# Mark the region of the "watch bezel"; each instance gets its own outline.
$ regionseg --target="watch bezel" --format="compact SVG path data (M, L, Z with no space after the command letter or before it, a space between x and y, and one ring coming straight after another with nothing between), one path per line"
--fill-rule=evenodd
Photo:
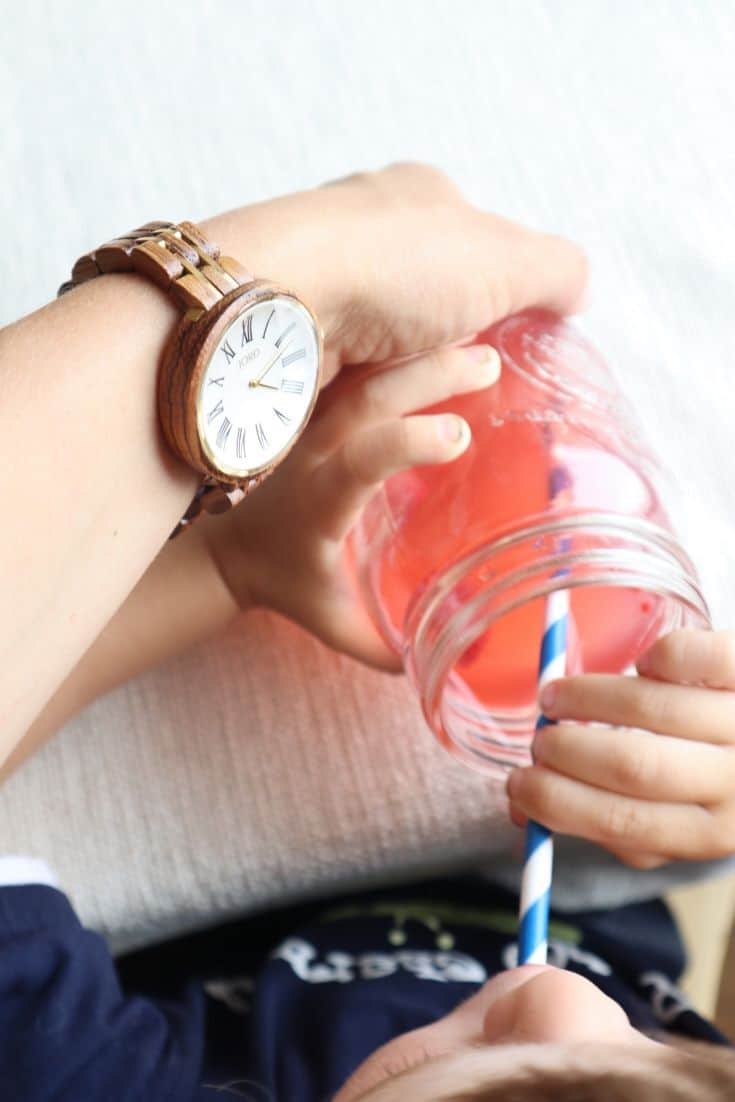
M323 333L317 317L299 295L272 282L259 281L234 289L208 310L190 310L184 315L167 347L159 376L159 410L162 427L168 443L193 468L226 486L240 486L272 469L284 459L299 439L313 411L320 389L323 372ZM300 427L282 450L266 462L239 475L223 470L208 451L200 433L199 396L203 376L224 333L238 317L253 306L276 297L291 298L310 318L316 335L318 361L315 387Z

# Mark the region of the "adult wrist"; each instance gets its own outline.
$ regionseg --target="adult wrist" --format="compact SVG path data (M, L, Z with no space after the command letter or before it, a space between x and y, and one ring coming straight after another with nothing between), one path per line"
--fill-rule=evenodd
M78 258L68 280L59 288L60 295L101 275L135 271L169 295L182 314L159 360L157 376L157 410L165 445L201 477L197 489L170 536L176 536L205 513L221 514L236 505L271 473L293 447L312 413L322 379L324 334L318 317L299 295L261 271L254 273L189 220L178 223L157 220L146 223L107 242ZM212 222L212 228L237 247L247 210ZM245 237L249 239L260 219L252 220ZM276 400L266 390L278 393Z

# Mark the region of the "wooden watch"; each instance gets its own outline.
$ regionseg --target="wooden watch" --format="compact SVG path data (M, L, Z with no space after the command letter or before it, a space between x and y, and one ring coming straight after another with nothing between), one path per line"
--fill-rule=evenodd
M283 460L303 431L314 408L320 384L323 354L321 326L309 308L294 294L270 282L252 278L235 259L222 255L194 223L151 222L81 257L73 267L71 279L59 288L60 295L98 275L136 271L167 291L184 312L164 351L158 375L158 413L164 436L172 451L203 476L195 497L169 538L175 536L202 512L222 512L237 504Z

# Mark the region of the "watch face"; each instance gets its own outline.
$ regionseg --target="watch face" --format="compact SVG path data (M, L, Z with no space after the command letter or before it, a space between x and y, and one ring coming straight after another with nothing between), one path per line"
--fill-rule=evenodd
M236 477L245 477L271 465L290 445L304 424L313 406L319 373L319 336L313 318L302 304L291 296L275 294L252 305L243 311L221 336L203 374L197 406L199 436L203 449L212 463L223 473Z

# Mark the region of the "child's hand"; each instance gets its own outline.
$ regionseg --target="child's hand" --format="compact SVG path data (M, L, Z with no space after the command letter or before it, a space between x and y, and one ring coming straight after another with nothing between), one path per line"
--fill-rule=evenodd
M404 416L450 397L489 386L498 376L501 362L494 348L479 345L466 348L445 348L380 370L356 369L322 393L315 415L290 455L256 491L229 513L211 518L208 536L212 553L228 586L240 607L266 606L298 622L335 649L382 668L400 669L400 659L383 643L357 598L344 567L344 539L362 507L384 479L400 470L423 464L447 462L461 455L471 440L468 423L454 414Z
M583 837L601 844L633 867L652 868L674 859L710 859L735 852L735 633L679 630L659 640L638 662L638 677L593 675L566 678L552 684L540 703L546 716L559 722L540 731L534 740L534 765L513 771L507 785L513 820L520 826L528 816L559 832ZM588 726L592 722L610 726Z

